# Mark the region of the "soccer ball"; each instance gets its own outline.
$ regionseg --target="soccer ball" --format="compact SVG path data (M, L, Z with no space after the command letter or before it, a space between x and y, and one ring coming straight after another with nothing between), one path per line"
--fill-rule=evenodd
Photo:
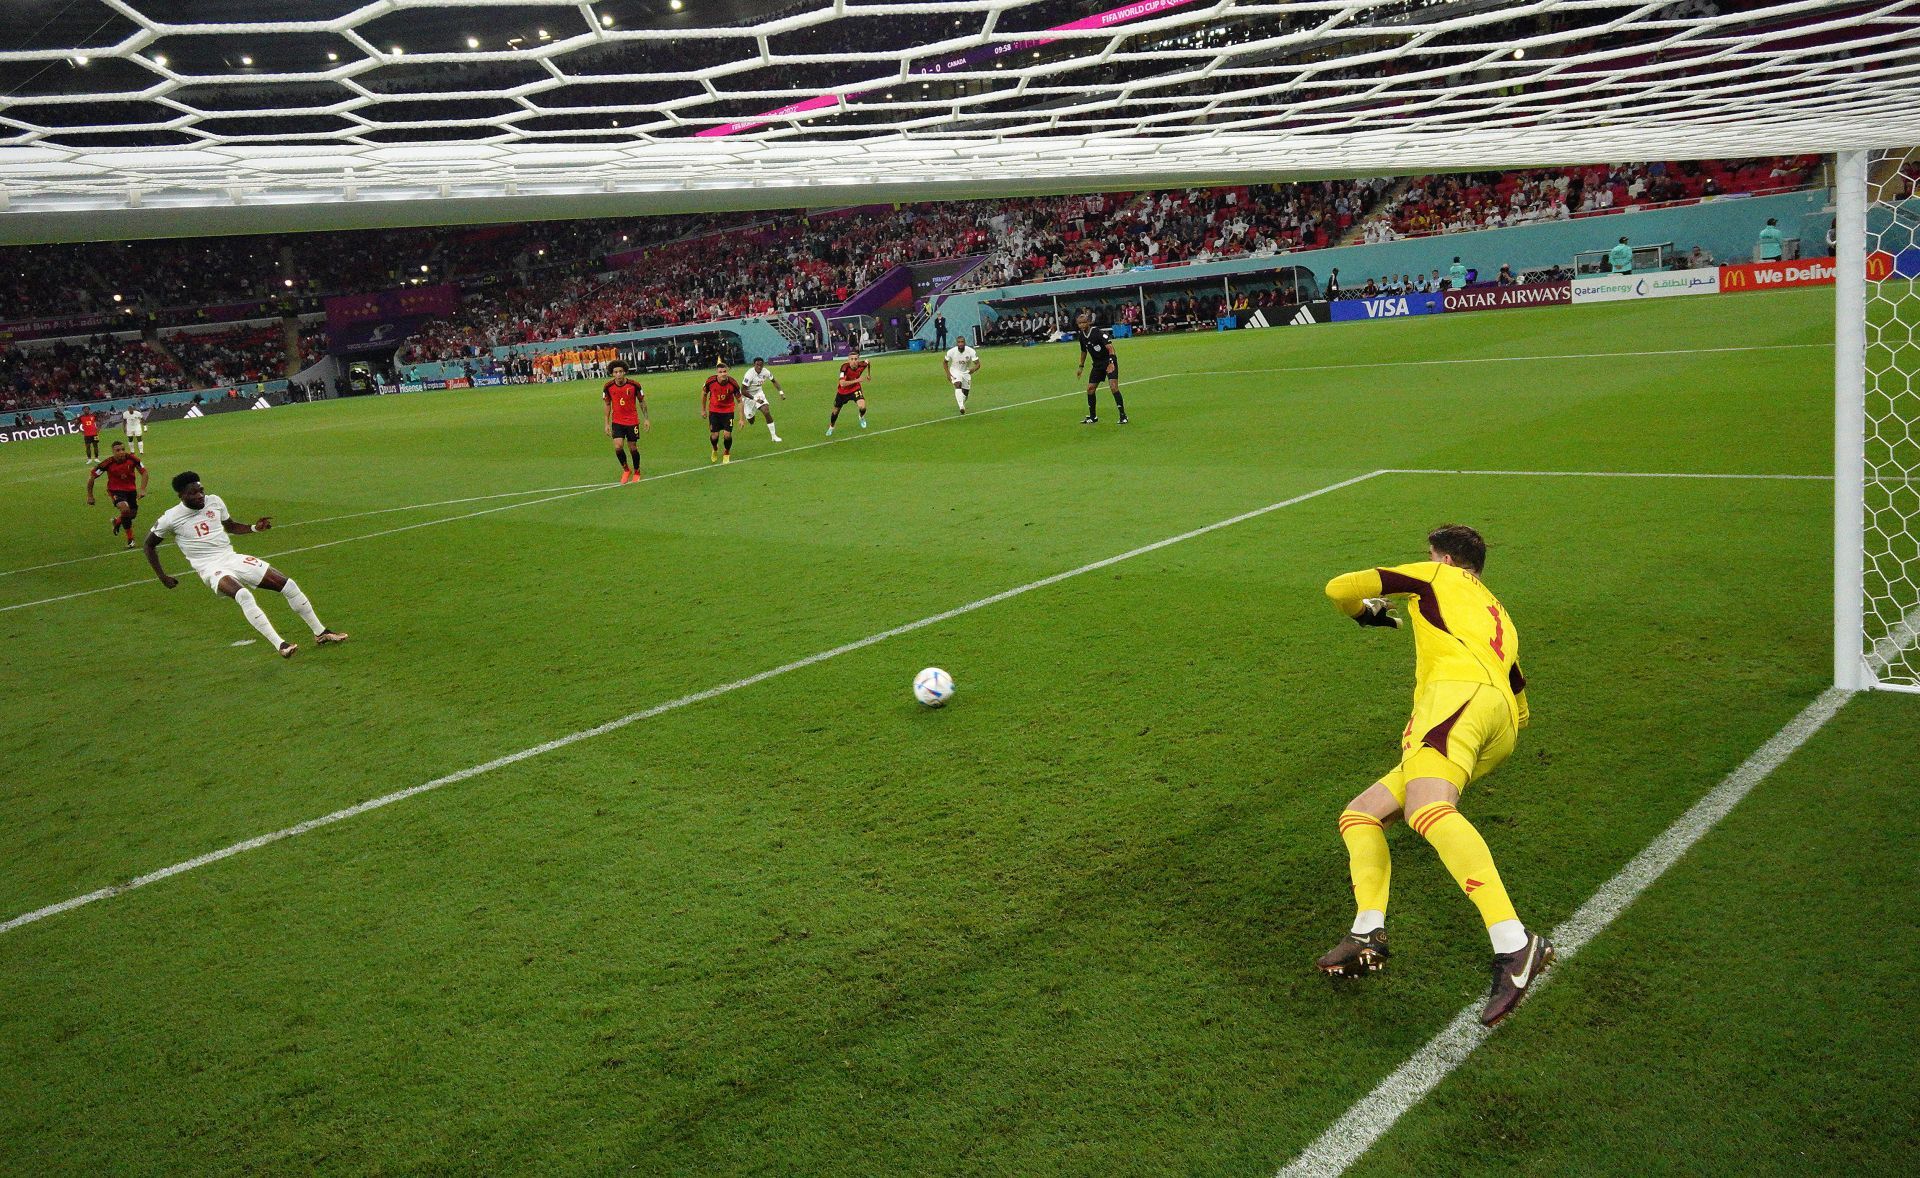
M954 693L954 684L950 675L939 667L928 667L917 674L913 683L913 693L919 703L930 708L939 708L951 699Z

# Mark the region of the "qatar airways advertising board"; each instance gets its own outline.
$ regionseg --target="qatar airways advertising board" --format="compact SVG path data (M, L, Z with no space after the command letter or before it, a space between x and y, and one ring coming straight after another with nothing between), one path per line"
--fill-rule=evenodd
M1566 304L1572 302L1572 283L1568 281L1507 286L1474 287L1456 291L1450 290L1443 293L1444 310L1450 313Z

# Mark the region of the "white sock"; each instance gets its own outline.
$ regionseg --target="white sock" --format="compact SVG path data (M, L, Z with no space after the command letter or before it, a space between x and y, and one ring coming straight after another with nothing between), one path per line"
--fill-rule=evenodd
M954 393L957 406L963 410L966 406L966 393L956 387Z
M283 644L283 640L256 602L251 590L243 587L234 595L234 599L251 625L266 639L270 642L276 652Z
M295 614L309 626L313 634L317 636L324 632L325 628L318 618L308 598L293 580L289 579L283 586L282 594Z
M776 440L777 440L777 432L773 421L770 418L767 422L767 426L770 436Z
M1526 929L1518 919L1507 919L1489 926L1488 930L1493 949L1496 954L1506 954L1516 952L1524 948L1528 940Z
M1380 910L1365 910L1358 913L1351 930L1354 935L1364 935L1383 928L1385 923L1384 912Z

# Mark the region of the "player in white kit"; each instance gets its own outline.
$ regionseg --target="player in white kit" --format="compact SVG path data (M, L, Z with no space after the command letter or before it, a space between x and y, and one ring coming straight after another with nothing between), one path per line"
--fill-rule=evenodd
M129 449L138 454L144 454L145 414L137 405L124 410L123 425Z
M775 430L774 420L769 401L764 392L764 386L770 383L783 401L787 398L784 390L774 373L766 367L764 358L756 358L749 369L744 372L740 379L746 422L752 425L756 412L764 414L771 439L777 443L782 441Z
M235 553L228 536L270 530L271 517L262 517L250 525L232 520L222 499L206 494L196 473L186 471L174 477L171 485L182 501L156 520L145 542L145 553L160 582L170 590L179 584L161 565L158 554L160 544L171 535L196 574L216 593L234 598L253 627L285 658L291 657L299 647L282 639L255 600L251 590L261 588L283 594L292 610L310 627L319 645L345 642L349 635L326 628L317 617L311 603L295 582L257 557Z
M963 332L956 337L956 343L944 353L944 363L960 414L965 415L970 392L972 376L982 367L978 352L968 344L967 336Z

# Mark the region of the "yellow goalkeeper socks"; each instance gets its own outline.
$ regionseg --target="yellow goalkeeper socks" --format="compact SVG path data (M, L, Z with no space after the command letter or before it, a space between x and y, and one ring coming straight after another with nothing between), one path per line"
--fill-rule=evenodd
M1387 904L1391 871L1389 849L1381 821L1373 816L1353 810L1344 810L1339 817L1339 829L1350 854L1350 867L1356 904L1361 918L1357 920L1353 932L1364 933L1382 925Z
M1490 928L1504 921L1516 921L1517 917L1485 841L1474 826L1449 803L1435 802L1424 806L1409 816L1409 825L1432 845L1446 867L1479 910L1485 924Z

